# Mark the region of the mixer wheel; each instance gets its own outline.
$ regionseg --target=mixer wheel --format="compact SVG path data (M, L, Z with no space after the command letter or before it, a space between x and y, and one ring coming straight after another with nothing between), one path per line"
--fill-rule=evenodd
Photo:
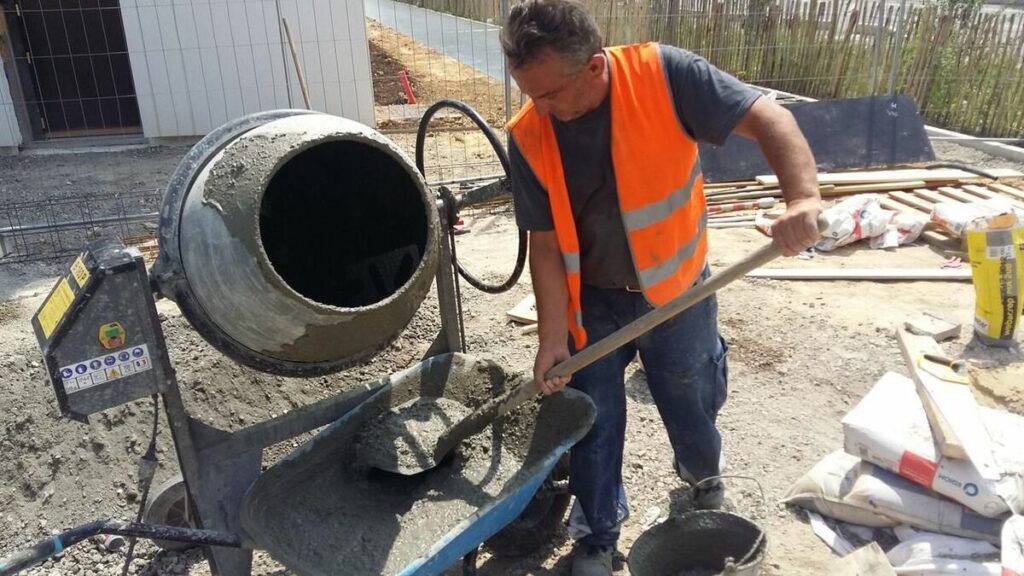
M145 523L176 527L195 528L190 519L190 507L185 485L182 475L178 474L169 478L162 484L152 491L146 505L143 518ZM163 549L173 551L180 551L195 547L192 543L160 540L152 540L156 545Z
M571 495L563 491L546 489L552 484L563 482L568 478L569 472L568 453L559 460L551 474L520 516L484 543L495 556L514 557L523 556L532 553L545 544L552 542L562 525L567 510L571 501Z

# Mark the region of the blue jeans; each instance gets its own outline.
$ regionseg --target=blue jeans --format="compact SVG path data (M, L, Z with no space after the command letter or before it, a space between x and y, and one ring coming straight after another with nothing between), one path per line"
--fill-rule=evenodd
M717 301L713 295L641 337L573 375L569 386L589 394L597 409L595 423L587 435L571 449L570 489L583 509L591 534L581 540L586 544L611 547L618 539L617 504L620 486L626 423L625 369L639 351L649 388L669 437L676 461L698 480L719 474L721 438L715 424L717 414L727 398L727 345L719 335L717 324ZM592 344L653 309L641 293L622 290L600 289L584 285L581 294L584 327ZM570 338L570 349L575 352Z

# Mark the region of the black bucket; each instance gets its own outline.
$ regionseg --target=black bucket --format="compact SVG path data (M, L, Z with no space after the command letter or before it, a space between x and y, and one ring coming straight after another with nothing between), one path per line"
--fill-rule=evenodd
M721 575L730 576L758 576L761 572L761 567L767 545L764 533L756 524L738 515L720 511L695 511L672 517L642 534L633 545L628 557L629 572L634 576L671 576L691 574L705 576Z

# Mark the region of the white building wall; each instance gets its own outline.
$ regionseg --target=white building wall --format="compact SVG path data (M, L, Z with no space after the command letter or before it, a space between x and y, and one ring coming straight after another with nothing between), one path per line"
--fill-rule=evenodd
M4 61L0 57L0 148L20 146L22 140L15 112L8 80L4 71Z
M144 132L147 137L199 136L234 118L257 111L288 107L303 108L304 104L280 17L286 17L305 77L312 108L374 125L374 115L371 73L362 0L121 0L122 15Z

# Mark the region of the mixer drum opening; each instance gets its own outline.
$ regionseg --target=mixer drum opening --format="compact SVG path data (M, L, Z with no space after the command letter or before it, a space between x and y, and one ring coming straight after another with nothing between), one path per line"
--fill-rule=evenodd
M405 167L381 149L359 141L328 141L304 150L284 163L273 176L265 189L260 205L259 224L262 245L272 266L285 283L302 295L321 304L349 308L369 306L387 298L402 288L415 272L425 251L428 237L428 222L419 188Z

